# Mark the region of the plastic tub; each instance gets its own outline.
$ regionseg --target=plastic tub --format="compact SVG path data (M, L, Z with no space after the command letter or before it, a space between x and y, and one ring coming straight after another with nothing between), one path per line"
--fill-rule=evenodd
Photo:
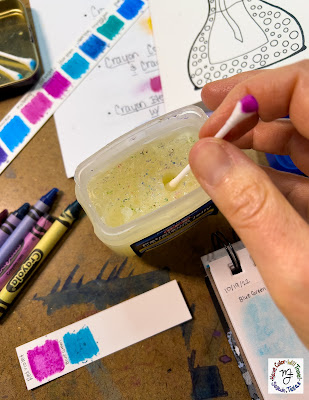
M188 154L194 142L198 140L198 132L208 117L203 110L195 106L188 106L167 114L138 127L115 140L84 161L78 166L75 173L76 193L77 199L92 222L95 233L101 241L115 252L125 255L141 255L148 251L165 243L187 230L203 217L219 212L209 197L198 184L191 171L186 177L177 193L167 193L164 184L164 179L176 176L188 162ZM185 186L193 188L189 193L180 195L181 190L187 190ZM118 191L125 187L127 191L125 196ZM118 219L125 219L125 223L114 222ZM144 191L144 185L149 186L149 191ZM153 187L149 183L150 178L154 180ZM109 207L110 202L109 213L101 210ZM158 196L158 204L152 204ZM169 199L178 194L179 198ZM113 200L109 200L110 193ZM120 174L117 168L122 169ZM138 216L141 211L144 215Z
M266 157L271 167L280 171L288 172L300 175L304 175L295 165L289 156L277 155L266 153Z

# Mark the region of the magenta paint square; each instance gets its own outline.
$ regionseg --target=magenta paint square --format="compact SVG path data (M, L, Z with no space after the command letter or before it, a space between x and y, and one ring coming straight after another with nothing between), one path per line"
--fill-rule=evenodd
M71 84L69 80L68 80L62 75L57 71L56 71L49 80L45 83L43 85L44 90L48 93L53 97L57 99L61 97L65 91L69 88Z
M62 356L60 347L58 341L54 340L47 340L43 346L38 346L31 350L27 351L27 354L32 373L37 380L41 381L53 375L62 371L65 367L64 361Z
M157 76L155 77L151 79L150 78L150 82L151 90L155 92L158 92L162 90L161 81L160 76Z
M21 113L27 118L27 120L33 124L36 124L45 114L47 110L51 107L53 103L42 93L38 92L35 97L31 98L33 99L21 109Z

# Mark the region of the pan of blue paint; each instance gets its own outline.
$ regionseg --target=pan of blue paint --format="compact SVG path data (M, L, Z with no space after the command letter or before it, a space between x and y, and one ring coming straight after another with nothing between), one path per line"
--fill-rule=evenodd
M12 86L19 87L34 83L38 75L39 63L39 59L26 9L20 0L0 0L0 89Z

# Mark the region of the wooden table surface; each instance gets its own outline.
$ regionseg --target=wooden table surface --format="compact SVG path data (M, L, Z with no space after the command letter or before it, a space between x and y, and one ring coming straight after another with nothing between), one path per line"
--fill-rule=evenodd
M223 397L233 400L249 400L250 396L227 340L204 280L205 274L200 258L204 254L212 251L210 233L220 229L232 240L232 230L220 213L206 218L181 237L142 258L136 257L124 258L113 253L96 237L89 219L85 214L66 235L48 257L23 292L1 325L0 399L24 400L63 399L83 399L90 398L111 400L148 399L187 399L200 400ZM90 364L31 391L27 391L16 353L16 347L144 292L173 279L177 280L193 316L192 321L164 332ZM54 121L52 117L0 176L0 211L5 208L12 212L25 202L32 204L53 187L59 188L60 193L51 213L56 216L70 203L75 200L74 181L66 178ZM0 98L0 119L4 117L21 97L15 95L10 98ZM224 363L219 358L225 354L232 360Z

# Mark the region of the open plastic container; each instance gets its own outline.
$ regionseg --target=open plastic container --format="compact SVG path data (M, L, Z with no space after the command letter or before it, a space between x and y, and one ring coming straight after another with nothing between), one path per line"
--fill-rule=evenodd
M280 171L288 172L300 175L304 175L295 165L289 156L276 155L272 154L266 153L266 157L271 167Z
M196 140L201 127L208 118L201 108L194 106L188 106L167 114L142 125L118 138L81 163L77 168L74 177L76 185L75 189L77 199L92 222L95 233L102 242L114 251L127 256L136 254L140 256L146 252L172 239L190 228L203 217L218 213L217 209L206 193L199 187L185 195L132 221L116 227L106 225L103 218L99 216L88 194L87 188L90 179L99 173L107 171L147 144L159 138L167 138L184 128L196 131Z

